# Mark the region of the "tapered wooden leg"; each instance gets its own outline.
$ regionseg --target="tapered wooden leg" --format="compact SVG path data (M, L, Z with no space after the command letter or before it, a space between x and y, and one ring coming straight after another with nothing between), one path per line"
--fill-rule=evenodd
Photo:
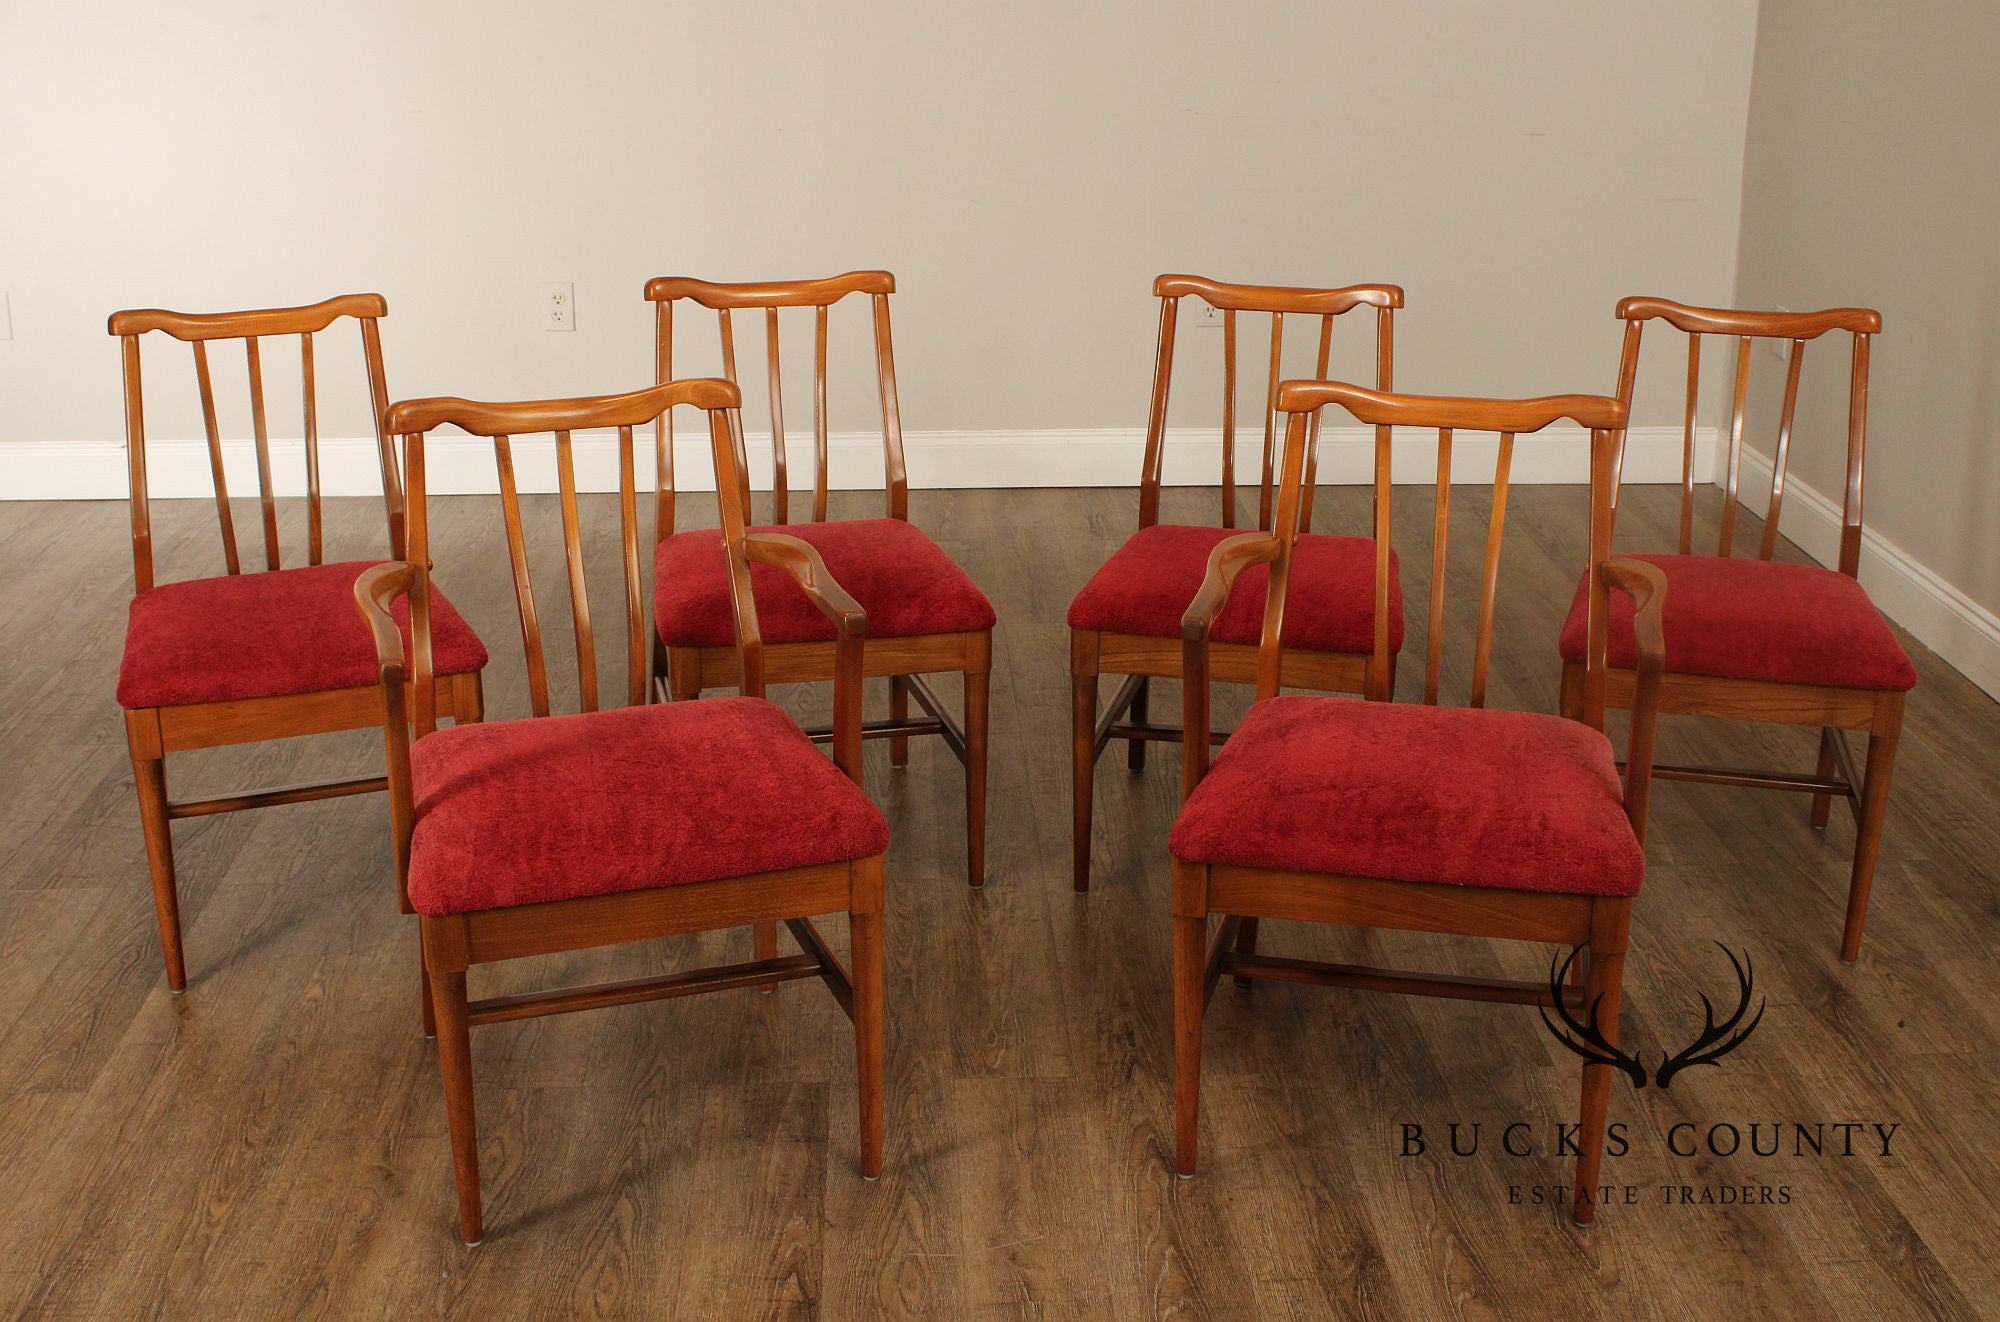
M968 881L973 888L983 886L985 879L989 704L990 673L986 670L968 671L964 675L966 812Z
M462 1240L468 1245L478 1245L484 1238L478 1163L478 1145L472 1075L465 972L437 972L431 979L438 1040L438 1051L453 1158Z
M1073 821L1072 825L1073 887L1078 894L1088 892L1090 884L1090 860L1092 829L1092 803L1095 755L1095 733L1099 676L1091 674L1072 674L1072 791Z
M1570 663L1564 663L1560 691L1560 714L1564 719L1581 720L1584 714L1584 695L1583 690L1584 668Z
M1256 954L1259 931L1259 919L1255 917L1244 917L1239 925L1236 939L1233 948L1236 953L1246 955ZM1255 985L1255 979L1238 977L1234 979L1236 987L1247 989Z
M426 1039L434 1039L437 1035L435 1011L433 1000L434 993L421 933L419 929L420 998L422 1030Z
M483 720L483 688L482 677L477 673L457 677L454 682L455 709L453 718L457 724L467 724L478 723Z
M777 954L777 926L775 921L753 924L754 942L754 958L760 961L775 958ZM776 991L777 982L759 984L759 991L768 994Z
M1142 679L1129 709L1129 721L1134 724L1143 725L1148 723L1150 679ZM1128 769L1135 772L1143 771L1146 763L1147 740L1131 738L1128 742Z
M883 1079L883 970L882 913L850 913L850 930L852 961L853 1017L856 1037L861 1175L870 1181L879 1177L882 1169Z
M910 683L904 676L894 676L891 680L891 718L900 721L908 719L910 711ZM902 767L908 764L909 742L908 736L893 736L889 741L890 762L892 766Z
M701 689L698 653L692 649L672 649L667 672L667 685L670 700L679 701L698 699Z
M1587 1017L1595 1007L1596 1021L1606 1040L1616 1044L1622 989L1622 974L1629 929L1630 900L1598 901L1593 907L1592 930L1589 946L1589 968L1583 1012ZM1583 1066L1576 1177L1572 1213L1575 1223L1586 1226L1595 1220L1600 1190L1600 1180L1610 1088L1614 1071L1610 1065L1591 1063Z
M1858 959L1889 794L1901 724L1900 700L1892 722L1886 732L1870 734L1864 770L1859 820L1841 952L1842 962L1852 964Z
M1205 987L1207 920L1202 917L1174 916L1175 1134L1175 1168L1180 1177L1189 1178L1196 1172L1200 1076Z
M1833 740L1844 737L1839 731L1829 728L1823 729L1815 775L1820 778L1832 777L1838 768L1838 762ZM1823 830L1828 824L1832 802L1832 794L1813 794L1810 820L1813 828Z
M170 821L168 812L163 759L133 756L133 766L158 927L169 991L177 995L185 991L186 981Z

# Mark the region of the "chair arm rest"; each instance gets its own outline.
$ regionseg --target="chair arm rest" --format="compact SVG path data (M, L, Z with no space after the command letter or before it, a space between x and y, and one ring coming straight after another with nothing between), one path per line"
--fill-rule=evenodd
M1662 613L1667 591L1666 577L1658 567L1642 561L1613 557L1599 564L1598 573L1604 595L1597 608L1607 610L1609 589L1616 586L1634 601L1634 633L1637 655L1635 692L1633 696L1625 773L1624 806L1639 841L1644 844L1653 769L1659 687L1664 665L1664 637Z
M1237 578L1247 567L1276 561L1281 549L1280 538L1270 533L1250 532L1227 538L1215 546L1208 560L1205 577L1182 619L1181 636L1187 642L1205 642L1215 620L1225 606Z
M745 539L746 553L751 562L769 565L785 570L843 637L865 637L867 623L865 611L833 578L817 549L801 539L787 534L761 532L748 534Z
M401 632L391 611L395 599L408 593L412 585L412 567L405 562L393 561L372 566L357 578L353 591L357 607L363 621L371 631L383 680L400 683L407 677L407 667Z

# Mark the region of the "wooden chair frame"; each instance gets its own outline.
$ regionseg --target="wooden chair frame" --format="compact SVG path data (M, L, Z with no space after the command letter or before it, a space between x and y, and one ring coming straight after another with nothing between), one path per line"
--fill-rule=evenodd
M1564 991L1567 1008L1588 1007L1607 1042L1615 1042L1632 898L1548 893L1175 861L1173 866L1177 1174L1190 1176L1196 1171L1202 1020L1218 979L1226 972L1241 983L1262 979L1517 1004L1555 1005L1550 985L1340 965L1257 954L1258 922L1267 918L1566 944L1586 949ZM1615 398L1576 395L1514 401L1396 395L1335 382L1287 381L1278 391L1278 407L1288 414L1283 476L1273 532L1244 534L1220 544L1211 557L1206 581L1184 618L1184 800L1206 773L1210 756L1208 634L1238 575L1251 564L1272 563L1256 676L1258 700L1276 696L1284 679L1280 640L1312 416L1329 403L1378 428L1375 510L1379 574L1386 574L1390 543L1389 428L1435 428L1439 435L1438 541L1441 566L1452 431L1462 429L1500 432L1500 456L1481 596L1471 706L1483 706L1506 489L1505 469L1514 438L1567 418L1591 429L1592 471L1589 654L1593 661L1584 689L1587 721L1601 730L1605 699L1608 593L1613 586L1634 597L1641 659L1623 801L1634 832L1644 842L1662 641L1660 619L1666 582L1658 570L1641 562L1610 559L1610 478L1628 408ZM1611 1065L1584 1065L1574 1217L1582 1225L1594 1219ZM1440 571L1432 582L1430 659L1426 701L1434 704L1444 576ZM1378 656L1386 628L1386 596L1377 593ZM1210 916L1222 917L1211 941Z
M1825 828L1835 794L1845 800L1858 825L1840 955L1847 964L1858 959L1907 696L1903 693L1725 678L1667 672L1659 684L1661 712L1821 728L1818 763L1812 776L1774 770L1661 765L1653 772L1659 779L1810 793L1812 827ZM1694 307L1656 298L1621 299L1616 315L1625 322L1617 391L1628 406L1633 396L1644 324L1657 319L1689 337L1678 553L1692 554L1695 489L1694 458L1703 335L1735 336L1736 353L1718 556L1733 555L1750 365L1754 343L1760 339L1789 339L1788 367L1758 559L1771 560L1776 548L1803 357L1808 342L1838 330L1851 337L1847 453L1838 572L1857 578L1862 536L1862 492L1871 339L1881 329L1880 313L1866 308L1836 308L1802 314ZM1562 683L1564 712L1580 710L1585 666L1565 662ZM1606 699L1613 708L1630 707L1635 689L1631 671L1612 670ZM1858 773L1845 735L1850 729L1867 733L1865 773ZM1615 470L1612 493L1614 522L1619 492Z
M1153 289L1162 306L1141 479L1138 528L1157 525L1179 301L1191 296L1222 312L1224 407L1222 426L1222 527L1236 527L1237 314L1268 314L1271 328L1259 501L1259 528L1271 528L1277 409L1285 320L1292 314L1319 318L1317 375L1329 374L1333 319L1356 309L1373 308L1376 315L1376 386L1389 391L1393 376L1393 317L1405 303L1402 288L1382 283L1320 289L1230 284L1195 276L1158 276ZM1152 723L1148 716L1150 681L1181 676L1181 649L1174 639L1105 631L1071 629L1073 886L1078 894L1089 891L1095 765L1112 739L1127 739L1127 765L1134 773L1144 769L1148 741L1180 742L1181 729ZM1393 691L1395 658L1288 649L1283 660L1286 684L1321 691L1387 695ZM1248 685L1257 679L1257 649L1251 645L1218 643L1210 649L1214 678ZM1310 422L1299 530L1310 532L1320 424L1317 414ZM1107 708L1099 713L1099 676L1123 676Z
M107 330L121 341L135 593L155 586L141 367L141 337L157 331L191 346L227 574L243 573L227 484L207 346L218 339L243 341L255 445L266 570L282 568L263 381L261 341L268 337L297 335L300 341L308 521L308 564L323 564L324 514L320 483L313 336L342 318L352 318L359 327L377 438L392 555L402 555L404 510L396 457L380 419L387 395L378 321L387 314L386 301L376 294L350 294L299 307L198 314L143 308L112 313ZM139 805L168 986L173 995L185 992L186 976L171 825L175 820L380 791L387 783L379 776L181 801L168 799L164 758L169 753L371 727L380 719L375 685L313 693L125 710L123 716ZM442 702L461 722L481 719L480 676L475 673L441 680Z
M896 288L892 273L873 269L813 280L721 284L687 277L656 277L647 283L644 296L655 305L656 380L674 378L675 304L684 300L717 313L724 377L737 382L734 311L762 310L773 448L773 522L790 523L786 434L780 374L779 310L807 306L815 310L812 522L826 520L829 474L827 356L830 308L849 296L864 296L870 303L883 434L887 517L908 521L908 485L890 325L889 298ZM966 778L968 884L984 885L991 630L873 639L866 653L866 677L891 680L891 716L863 723L863 739L889 739L891 765L906 766L910 735L938 735L962 765ZM654 638L652 680L674 701L737 683L738 661L734 647L670 647ZM833 677L835 645L818 641L767 645L765 652L769 683L823 682ZM673 430L669 417L656 425L657 541L664 541L674 530ZM739 492L746 520L752 507L740 406L728 414ZM964 686L964 719L955 717L925 676L958 671ZM825 742L832 732L809 728L809 737ZM925 710L922 719L909 715L912 698ZM762 941L774 944L775 932L765 932Z
M473 1245L484 1237L469 1032L470 1026L813 977L823 981L856 1027L862 1175L876 1179L881 1169L882 1086L883 858L877 856L675 887L553 901L420 919L426 1032L436 1035L450 1127L462 1239ZM833 759L858 786L862 783L860 701L866 619L860 607L833 583L814 548L785 535L746 534L727 413L741 398L731 382L698 378L613 396L496 405L445 397L399 402L387 411L388 428L405 438L409 495L409 560L371 569L356 586L356 601L374 636L381 666L377 717L385 733L397 884L406 913L414 820L410 745L435 731L425 488L425 433L446 423L493 440L535 717L550 713L547 677L512 466L512 436L554 431L581 706L596 711L595 641L587 607L571 430L617 428L630 704L648 700L645 601L640 563L634 432L678 405L707 411L718 473L743 693L762 697L767 669L748 572L752 562L775 565L789 573L837 629ZM643 979L468 1001L466 972L474 965L745 925L780 923L792 930L804 953L785 957L762 951L749 962ZM833 911L849 917L853 970L844 967L810 919ZM390 604L409 596L413 655L407 662Z

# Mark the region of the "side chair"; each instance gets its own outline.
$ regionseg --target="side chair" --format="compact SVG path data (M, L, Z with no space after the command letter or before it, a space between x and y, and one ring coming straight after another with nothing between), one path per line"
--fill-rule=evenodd
M379 294L352 294L302 307L191 314L152 309L119 311L107 327L121 344L135 586L117 689L129 745L169 991L184 992L186 977L172 832L176 820L383 790L382 776L192 800L169 800L164 767L168 753L372 727L380 721L373 647L351 612L352 585L375 560L325 562L314 337L343 319L358 326L384 491L390 554L403 554L404 501L396 454L379 416L387 402L379 326L388 309ZM191 346L226 574L156 585L141 369L141 340L154 332ZM263 347L272 337L298 337L307 518L306 564L283 568L263 379ZM210 343L232 340L242 342L256 457L264 564L246 572L234 525L209 359ZM440 706L462 723L479 720L485 648L440 592L434 598L435 669Z
M1616 309L1625 326L1617 393L1630 404L1645 325L1654 319L1687 336L1686 405L1678 554L1633 556L1658 568L1674 588L1663 618L1667 648L1659 698L1662 712L1820 728L1817 768L1811 773L1661 764L1654 773L1664 779L1812 794L1811 826L1824 829L1835 794L1854 812L1856 835L1839 958L1853 964L1859 955L1907 695L1918 679L1914 665L1858 580L1870 345L1881 324L1879 313L1862 307L1791 313L1693 307L1654 298L1626 298ZM1837 568L1774 561L1806 343L1832 332L1849 335L1845 488ZM1747 392L1753 346L1765 340L1789 340L1788 367L1773 456L1772 481L1756 558L1734 556ZM1693 555L1694 456L1703 335L1733 336L1736 354L1719 543L1715 555ZM1580 586L1560 639L1565 711L1580 709L1586 663L1585 590ZM1634 692L1632 626L1621 602L1611 612L1607 703L1628 708ZM1867 734L1866 770L1857 770L1846 738L1850 729ZM1614 521L1619 491L1615 473L1611 496Z
M1177 1173L1196 1172L1204 1010L1221 975L1551 1007L1587 1020L1589 1039L1603 1050L1583 1066L1573 1218L1594 1219L1632 902L1640 889L1665 581L1652 565L1608 558L1610 470L1628 408L1616 398L1580 395L1514 400L1396 395L1329 381L1286 381L1276 401L1288 418L1282 478L1273 530L1236 536L1215 547L1203 585L1184 616L1184 804L1171 834ZM1380 430L1376 450L1375 553L1378 576L1387 573L1390 542L1390 427L1437 429L1436 545L1443 565L1454 430L1499 432L1497 467L1479 600L1468 708L1440 707L1433 677L1422 705L1278 694L1288 661L1281 647L1290 586L1297 582L1301 490L1312 417L1329 404ZM1515 438L1566 419L1590 430L1592 462L1585 722L1485 707L1508 478ZM1256 926L1265 918L1550 943L1575 948L1546 981L1514 982L1326 963L1256 954ZM1235 583L1250 566L1270 564L1257 653L1257 701L1210 766L1209 695L1211 637ZM1602 724L1607 600L1613 587L1633 598L1639 650L1630 764L1622 784ZM1442 572L1432 582L1428 675L1437 676L1445 584ZM1387 662L1378 625L1377 665ZM1390 603L1376 596L1378 622Z
M865 612L832 581L815 548L791 536L746 531L727 414L739 405L734 384L699 378L606 397L511 403L435 398L393 404L386 424L406 445L410 509L408 561L371 568L352 593L374 636L380 671L378 718L385 733L397 885L406 907L419 914L423 966L447 1106L462 1240L479 1243L483 1226L469 1030L473 1026L810 977L823 981L855 1025L863 1177L881 1172L884 821L862 788L860 703ZM721 483L722 534L741 697L650 705L634 432L678 405L705 411ZM445 424L491 440L529 678L531 717L438 730L434 694L438 599L430 583L424 435ZM785 922L804 953L621 982L468 1000L468 970L475 965L741 926ZM753 564L782 571L823 615L835 634L833 759L824 756L782 709L764 699L765 651L750 582ZM574 472L573 430L617 429L627 706L600 711L595 639L585 589L582 516ZM552 431L581 711L551 715L548 673L513 465L515 437ZM811 919L827 912L847 915L853 971L842 964ZM412 624L409 647L395 622L406 603Z
M1403 290L1391 284L1319 289L1229 284L1189 275L1162 275L1155 282L1160 324L1139 496L1138 529L1082 588L1071 604L1072 879L1077 893L1089 890L1095 765L1111 740L1126 739L1128 768L1143 771L1147 741L1180 741L1181 730L1148 721L1150 680L1181 677L1180 619L1201 583L1210 554L1235 528L1238 314L1268 314L1270 329L1257 526L1269 530L1273 514L1276 407L1287 317L1300 316L1318 320L1317 376L1329 374L1334 318L1354 311L1374 311L1376 387L1392 387L1394 313L1404 305ZM1379 578L1368 538L1310 533L1320 421L1310 421L1300 508L1295 599L1286 626L1286 683L1303 688L1390 698L1404 627L1398 566L1391 555L1387 579ZM1194 298L1220 312L1223 367L1221 526L1166 524L1159 522L1166 425L1181 299ZM1255 682L1259 599L1267 569L1253 569L1218 619L1211 656L1214 679L1236 683ZM1107 708L1099 713L1099 676L1123 676ZM1372 605L1379 592L1388 603L1380 618Z
M725 284L683 277L655 277L644 292L655 307L656 380L675 376L675 304L685 302L716 313L724 377L737 381L734 313L762 313L773 460L772 523L751 530L788 533L817 550L836 581L865 609L870 623L865 675L890 679L891 718L863 723L863 738L889 738L891 765L906 766L910 735L939 735L965 772L967 880L973 887L984 885L991 636L997 617L988 599L947 554L909 520L907 480L888 305L896 283L888 271L859 271L817 280ZM673 421L668 417L657 427L656 624L652 676L677 701L737 682L739 674L721 540L713 530L674 532ZM867 300L872 326L884 452L886 517L827 521L829 466L827 371L830 312L850 296ZM799 588L773 567L760 566L752 573L765 640L766 679L772 683L825 682L835 674L834 632ZM787 436L781 386L780 313L810 307L815 322L812 415L814 446L811 521L791 522ZM963 678L964 721L953 714L926 677L955 671ZM738 462L739 496L747 520L751 502L747 462ZM741 460L744 436L740 407L727 419ZM760 932L760 951L775 950L775 932ZM832 737L823 729L808 732L817 741ZM909 716L913 697L925 716Z

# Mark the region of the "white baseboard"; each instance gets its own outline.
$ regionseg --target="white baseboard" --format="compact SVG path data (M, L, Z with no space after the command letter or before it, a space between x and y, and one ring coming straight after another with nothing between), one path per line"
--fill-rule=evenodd
M2000 699L2000 618L1864 522L1859 577L1877 607L1990 695ZM1779 531L1822 564L1837 567L1842 517L1841 503L1793 477L1788 480ZM1745 446L1741 491L1768 493L1772 474L1771 459Z
M907 432L906 449L911 485L918 488L1136 487L1145 438L1139 429ZM0 442L0 500L123 500L129 494L123 441ZM489 493L497 489L491 444L481 438L438 432L426 440L428 490L437 495ZM1568 426L1518 440L1510 480L1524 484L1587 482L1586 433ZM212 494L206 445L198 439L168 439L148 442L148 489L154 499L207 498ZM320 447L322 489L330 496L378 495L380 491L373 438L323 438ZM1218 433L1204 429L1172 429L1168 433L1163 477L1168 485L1215 485L1221 480ZM829 483L835 490L879 489L883 481L882 443L878 433L846 432L829 437ZM1627 446L1626 482L1676 482L1680 476L1682 436L1678 427L1634 428ZM1372 481L1372 433L1366 428L1328 428L1320 442L1320 481L1330 485L1358 485ZM581 433L575 438L579 487L593 492L617 489L614 435ZM675 462L680 490L712 490L712 469L706 441L691 422L676 439ZM1468 433L1454 446L1454 481L1481 484L1492 482L1496 438ZM1420 434L1396 438L1393 476L1397 482L1426 483L1435 480L1434 442ZM526 493L555 490L552 446L538 438L516 444L517 479ZM233 495L255 495L255 451L248 439L224 441L225 472ZM274 485L281 496L304 491L304 462L300 443L273 440ZM1254 486L1261 461L1262 428L1238 430L1238 483ZM771 448L768 434L750 433L745 439L755 486L764 490L770 483ZM792 435L788 449L793 487L810 485L810 438ZM1697 436L1696 472L1711 469L1717 436L1707 428ZM641 484L647 482L651 437L641 437Z

